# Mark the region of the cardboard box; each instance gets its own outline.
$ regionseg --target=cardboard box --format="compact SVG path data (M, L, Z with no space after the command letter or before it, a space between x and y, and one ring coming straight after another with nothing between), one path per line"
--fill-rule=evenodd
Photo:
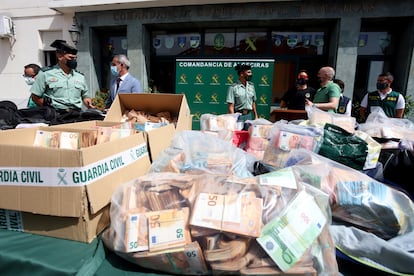
M0 214L0 227L26 232L90 243L109 223L109 206L113 191L120 185L146 173L150 166L149 156L146 142L142 133L138 133L118 140L76 150L51 148L32 147L37 129L48 130L57 129L52 127L37 127L33 128L8 130L0 132L0 209L4 209ZM69 131L73 129L60 126L60 130ZM14 219L11 225L10 218ZM3 211L12 210L20 212Z
M161 151L170 146L171 140L176 131L187 130L192 130L192 117L185 94L145 93L142 94L118 94L107 113L104 121L111 122L121 122L124 113L129 110L135 110L144 111L153 114L164 111L170 112L171 116L178 118L176 125L172 124L157 129L153 129L146 132L151 161L154 161L158 156Z

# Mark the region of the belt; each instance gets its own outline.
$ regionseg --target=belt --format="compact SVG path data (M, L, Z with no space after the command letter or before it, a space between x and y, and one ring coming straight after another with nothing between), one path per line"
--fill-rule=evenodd
M244 109L236 111L237 112L243 114L241 115L246 115L250 113L252 110Z

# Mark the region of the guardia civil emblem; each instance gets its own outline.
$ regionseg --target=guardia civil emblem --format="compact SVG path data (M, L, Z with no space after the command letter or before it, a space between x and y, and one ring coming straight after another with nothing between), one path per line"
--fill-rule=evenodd
M193 84L204 84L202 78L202 73L201 75L200 73L196 75L195 79L195 83Z
M211 83L209 84L214 85L220 85L219 80L219 76L217 74L213 74L211 78Z

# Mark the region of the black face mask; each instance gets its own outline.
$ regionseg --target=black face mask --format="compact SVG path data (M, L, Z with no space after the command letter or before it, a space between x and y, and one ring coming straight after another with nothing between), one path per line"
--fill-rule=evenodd
M307 80L303 78L299 78L301 79L297 79L296 84L301 85L307 84Z
M378 82L376 85L377 89L379 90L383 90L387 88L388 87L388 83L382 83Z
M247 81L251 81L253 76L252 75L248 75L246 76L245 77L246 82Z
M77 61L75 60L68 60L66 63L67 66L71 69L76 69L77 65Z

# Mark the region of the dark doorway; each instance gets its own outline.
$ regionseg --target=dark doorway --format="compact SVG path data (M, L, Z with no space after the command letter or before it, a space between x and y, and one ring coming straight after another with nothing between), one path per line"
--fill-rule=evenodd
M110 82L111 81L110 66L113 56L117 54L127 54L127 26L116 26L114 27L101 27L93 29L93 38L99 43L94 43L93 56L94 63L95 69L97 73L98 82L102 91L106 91L109 90Z

